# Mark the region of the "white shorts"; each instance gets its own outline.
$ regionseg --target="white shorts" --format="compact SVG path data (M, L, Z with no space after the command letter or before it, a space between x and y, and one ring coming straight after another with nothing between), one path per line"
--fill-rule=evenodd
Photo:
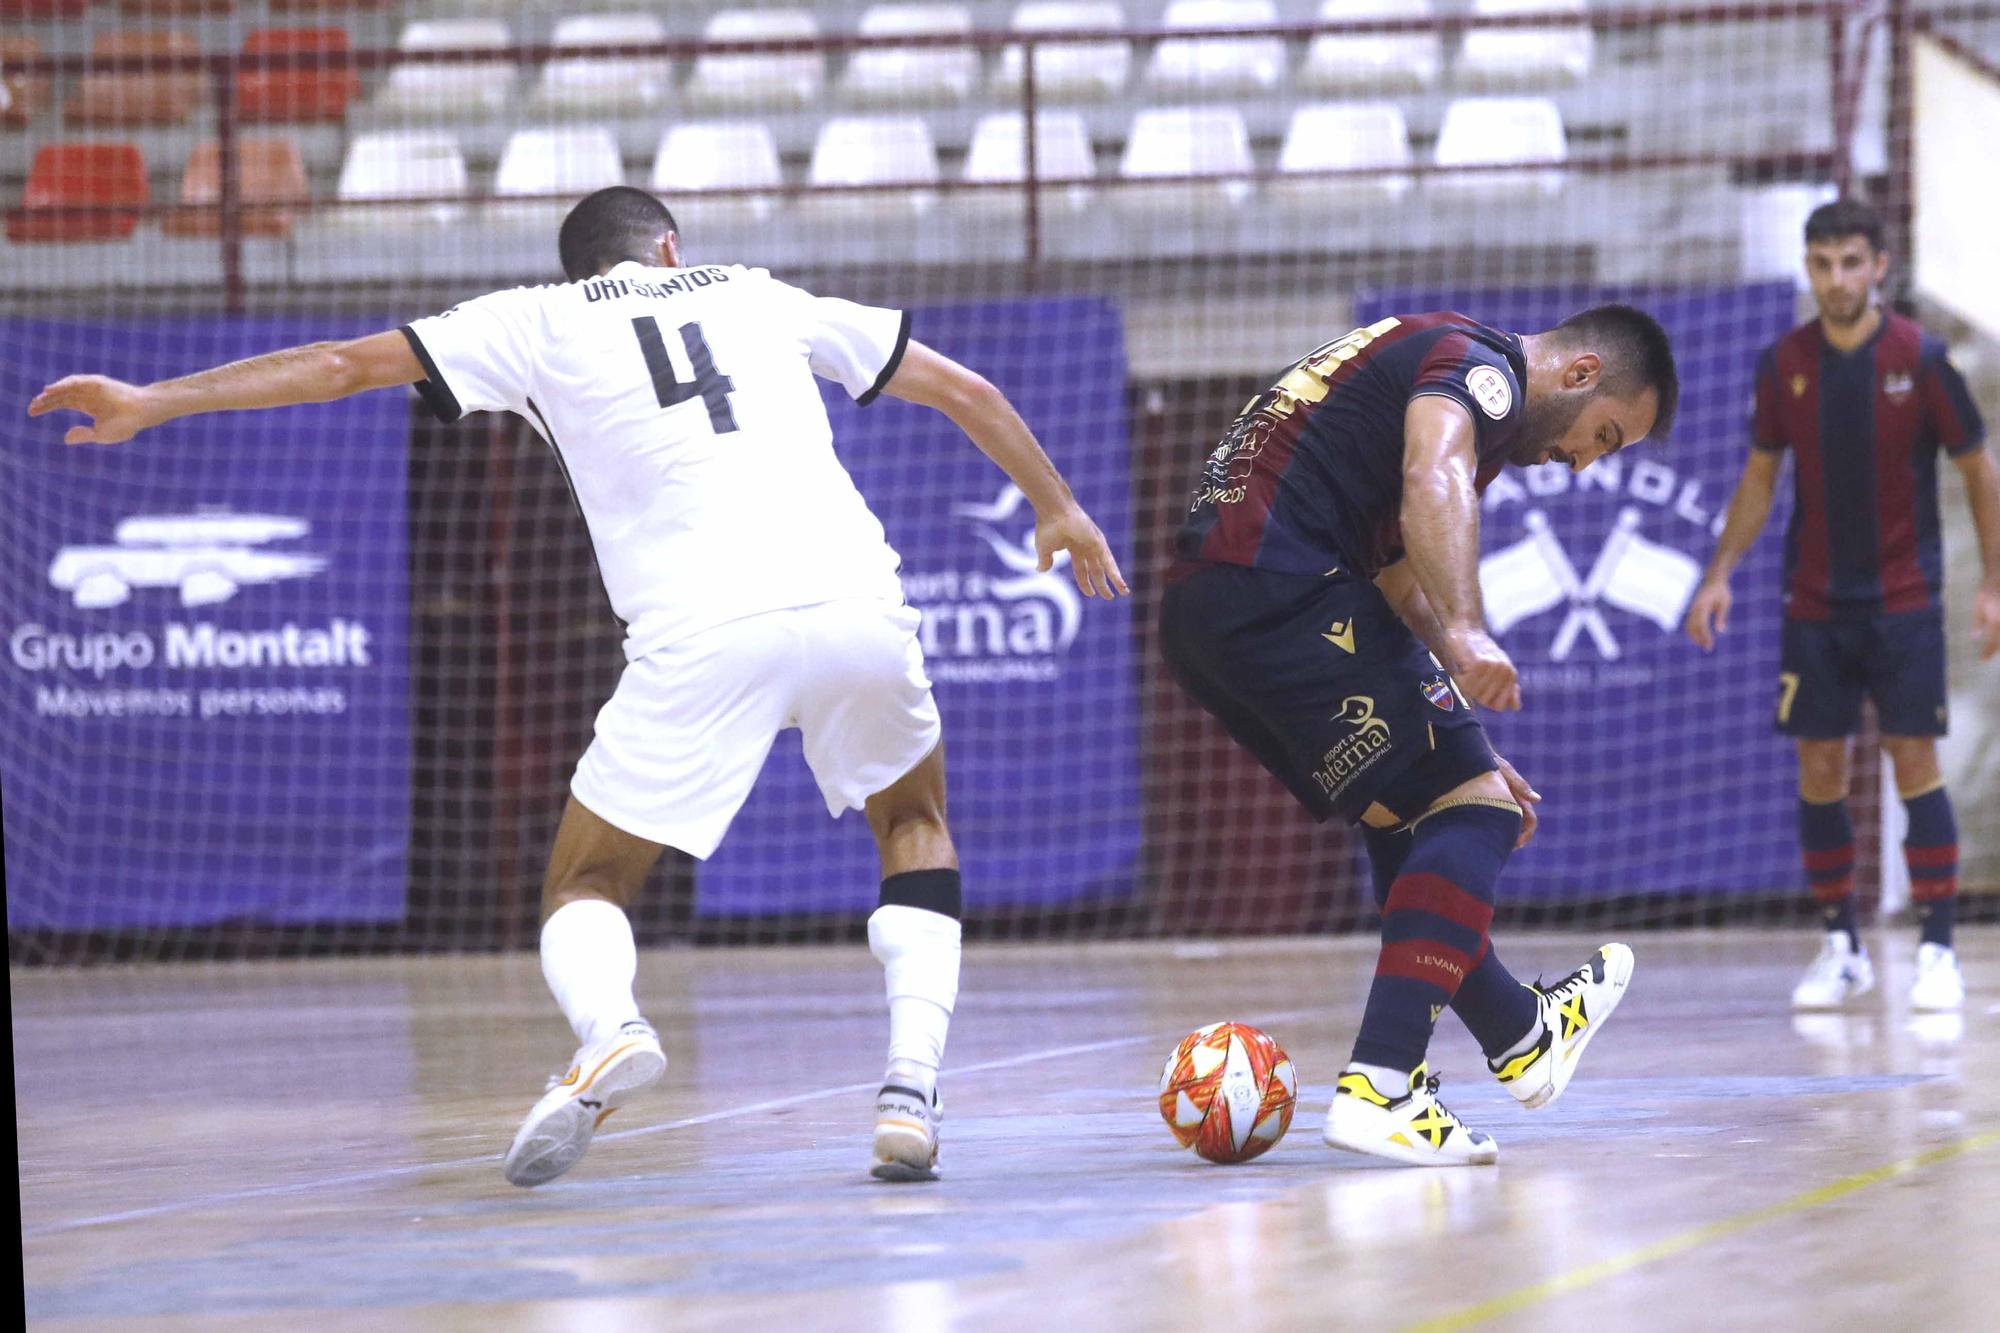
M705 859L712 854L755 783L779 730L800 728L804 753L831 814L836 817L902 778L937 744L942 730L917 639L918 610L882 600L854 599L763 613L720 625L630 661L595 723L595 738L577 765L571 792L588 810L628 833Z

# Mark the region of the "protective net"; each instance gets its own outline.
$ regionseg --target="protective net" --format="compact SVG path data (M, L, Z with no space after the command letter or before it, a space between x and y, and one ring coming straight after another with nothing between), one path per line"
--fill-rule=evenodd
M1524 332L1605 298L1642 304L1674 335L1685 392L1677 436L1573 476L1554 467L1509 473L1485 495L1482 575L1491 624L1524 673L1526 709L1491 721L1494 740L1547 795L1542 838L1509 867L1502 911L1546 921L1793 920L1801 897L1790 750L1773 734L1784 491L1764 539L1736 574L1732 632L1705 656L1678 629L1740 465L1756 356L1799 317L1800 221L1843 183L1883 202L1899 249L1911 234L1909 49L1925 29L1992 59L2000 9L1789 3L1672 9L1560 0L1063 0L774 8L696 0L600 15L520 2L412 4L294 0L9 0L0 7L0 167L12 205L0 257L0 384L17 408L49 379L83 370L148 381L284 345L386 329L498 287L559 280L553 235L569 202L606 183L650 185L674 207L689 260L762 265L813 291L912 309L914 335L983 372L1015 401L1118 550L1136 596L1109 606L1032 567L1029 508L944 417L891 400L862 409L828 386L839 451L901 552L947 731L952 806L973 929L1005 935L1312 931L1362 923L1372 910L1356 838L1313 822L1165 677L1152 631L1170 539L1201 461L1244 401L1311 347L1390 314L1449 308ZM441 427L407 394L386 391L328 405L178 421L116 448L61 448L62 422L0 415L0 672L9 928L16 958L518 947L534 941L540 875L574 763L624 660L560 466L522 421L483 414ZM720 853L701 864L670 851L636 916L643 940L790 940L850 932L875 901L877 868L862 820L829 821L788 732ZM2000 808L1975 678L1961 672L1955 778L1967 889L2000 884ZM1855 808L1871 829L1877 775L1861 764ZM1959 559L1954 625L1977 570ZM1955 478L1941 506L1965 527Z

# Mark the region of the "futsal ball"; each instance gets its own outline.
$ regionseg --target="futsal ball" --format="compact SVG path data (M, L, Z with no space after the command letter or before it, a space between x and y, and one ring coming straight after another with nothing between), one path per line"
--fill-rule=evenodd
M1297 1078L1293 1064L1274 1040L1256 1027L1234 1022L1219 1022L1202 1028L1182 1039L1164 1067L1160 1083L1159 1108L1178 1144L1217 1164L1244 1162L1261 1155L1280 1140L1289 1128L1296 1100Z

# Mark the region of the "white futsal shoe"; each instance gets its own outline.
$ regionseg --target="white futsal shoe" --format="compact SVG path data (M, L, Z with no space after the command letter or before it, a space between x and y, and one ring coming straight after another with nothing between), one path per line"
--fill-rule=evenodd
M941 1101L935 1089L927 1099L920 1090L897 1084L885 1084L877 1095L871 1174L878 1179L901 1182L936 1179L942 1116Z
M1393 1097L1377 1087L1367 1074L1352 1069L1342 1072L1321 1133L1324 1143L1337 1149L1382 1157L1409 1165L1436 1166L1487 1165L1497 1161L1498 1145L1491 1136L1468 1128L1436 1098L1440 1079L1428 1075L1425 1064L1412 1071L1406 1092Z
M1920 944L1917 953L1917 974L1910 993L1911 1008L1926 1011L1958 1011L1963 1005L1965 988L1954 950L1946 946L1926 942Z
M1526 1051L1487 1062L1490 1070L1520 1103L1532 1109L1551 1105L1568 1086L1585 1048L1621 1002L1636 963L1631 948L1619 942L1601 946L1588 962L1549 987L1534 986L1539 1001L1541 1030Z
M1820 951L1792 992L1792 1004L1795 1009L1812 1010L1834 1009L1870 991L1874 985L1873 967L1865 951L1853 945L1845 930L1828 931Z
M624 1023L614 1035L581 1048L565 1074L550 1078L547 1093L529 1113L505 1157L505 1179L519 1187L537 1186L559 1177L583 1158L597 1127L635 1091L660 1079L667 1062L653 1027L637 1020Z

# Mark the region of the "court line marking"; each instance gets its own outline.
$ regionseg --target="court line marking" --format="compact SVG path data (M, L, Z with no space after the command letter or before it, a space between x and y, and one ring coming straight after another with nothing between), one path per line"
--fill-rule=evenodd
M137 1208L22 1228L23 1240L250 1200L306 1193L347 1185L371 1183L424 1173L498 1163L504 1154L484 1153L436 1162L413 1163L303 1181L224 1191ZM871 1080L774 1098L676 1120L597 1135L599 1141L623 1140L695 1127L766 1111L788 1108L830 1098L878 1090L880 1082ZM1148 1034L1058 1047L954 1067L948 1071L953 1078L1147 1043L1178 1040L1174 1035ZM1258 1027L1329 1013L1329 1006L1268 1013L1246 1021Z
M1963 1155L2000 1145L2000 1130L1979 1134L1842 1178L1765 1206L1694 1227L1649 1244L1566 1272L1543 1282L1522 1287L1501 1296L1405 1326L1402 1333L1452 1333L1581 1290L1607 1279L1680 1254L1746 1230L1821 1206L1866 1188Z

